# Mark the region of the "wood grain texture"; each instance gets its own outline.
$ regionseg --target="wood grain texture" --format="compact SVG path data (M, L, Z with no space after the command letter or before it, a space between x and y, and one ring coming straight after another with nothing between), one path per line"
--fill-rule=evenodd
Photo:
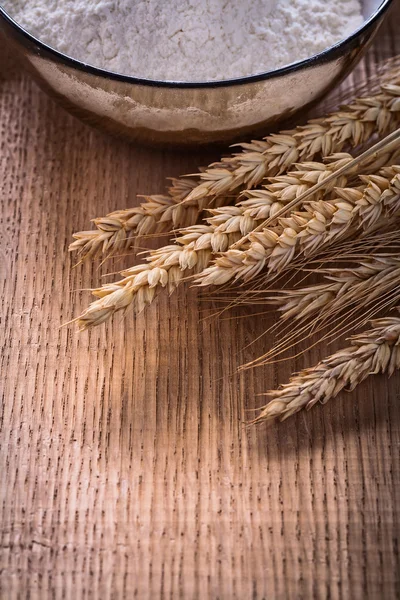
M212 307L202 304L194 290L181 290L169 299L161 296L146 313L135 319L130 315L84 334L59 326L80 311L90 298L77 290L101 281L99 266L74 269L66 250L73 231L85 228L91 218L136 202L136 194L162 191L166 176L182 174L215 158L211 151L176 153L135 148L91 130L63 112L16 69L5 65L0 83L0 218L1 353L0 366L1 415L0 492L1 535L0 590L1 599L117 599L122 598L315 599L399 599L400 378L375 377L361 386L357 392L274 426L245 429L242 424L248 410L261 405L260 393L288 379L290 372L313 363L336 346L320 347L294 361L229 377L240 363L261 354L269 340L261 339L249 346L268 323L267 317L211 319ZM398 6L365 61L337 93L375 73L374 63L400 51L400 10Z

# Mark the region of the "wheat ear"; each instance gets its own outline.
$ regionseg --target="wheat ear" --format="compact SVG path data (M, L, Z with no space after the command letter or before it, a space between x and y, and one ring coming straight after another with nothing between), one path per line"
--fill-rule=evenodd
M104 285L92 293L101 299L91 304L79 321L79 325L84 328L101 323L117 310L126 309L131 302L139 312L150 303L159 289L168 286L171 292L185 277L202 271L210 264L213 253L223 252L242 235L249 233L256 224L255 219L246 214L237 216L238 207L225 207L224 209L214 210L207 224L189 227L182 230L175 243L150 252L145 264L136 266L122 272L123 279L119 282ZM279 201L288 201L292 196L296 188L302 189L311 187L315 181L323 179L352 160L352 156L340 154L328 159L328 165L321 163L305 163L300 171L294 173L290 176L278 178L274 181L262 208L258 207L258 214L264 218L267 211L273 209ZM343 184L347 180L342 176L338 180ZM255 211L254 206L248 206L246 210Z
M146 200L138 206L128 209L115 211L103 217L93 219L96 229L89 231L81 231L73 235L75 241L70 244L69 251L77 251L80 261L86 258L92 258L102 255L107 256L126 252L132 246L132 236L144 236L156 233L162 233L178 226L188 226L196 221L198 214L198 203L193 203L184 208L179 208L181 202L198 183L195 179L186 178L184 179L173 179L167 195L160 195L142 196Z
M343 390L351 391L371 374L386 373L391 376L395 370L400 368L400 319L392 317L372 321L372 329L363 333L351 337L351 346L332 355L314 367L307 369L293 376L288 384L283 385L280 389L272 391L266 394L272 399L261 411L254 422L260 422L275 419L283 420L303 409L309 409L319 402L323 404L334 398Z
M98 299L90 304L88 308L76 320L81 330L100 324L108 319L116 312L120 310L125 310L130 306L138 313L151 303L159 291L166 287L171 294L183 279L193 274L201 272L210 261L211 254L216 249L220 250L222 245L228 245L239 238L227 234L213 236L208 225L196 225L190 228L186 228L184 235L177 238L176 243L153 251L147 257L145 263L130 268L121 272L123 279L114 283L106 284L92 292Z
M399 76L397 72L392 84L383 83L378 94L360 99L325 118L311 120L305 126L292 130L270 135L262 140L241 145L242 152L222 159L194 177L174 179L167 196L149 196L137 207L111 213L105 217L94 220L96 230L79 232L74 235L75 240L70 246L70 251L77 251L80 259L126 251L132 244L132 238L137 235L146 235L163 232L195 224L203 209L227 203L227 198L237 195L241 187L254 188L267 177L282 174L297 162L311 160L318 155L327 156L348 147L355 147L366 142L376 131L382 135L395 128L400 120L400 97Z
M249 234L249 247L245 250L230 249L215 260L214 264L203 271L197 279L197 283L202 286L211 285L222 285L233 280L250 281L265 268L270 275L276 274L293 265L296 259L313 256L332 243L342 240L359 230L366 232L373 230L381 219L397 214L400 210L400 166L395 165L381 170L381 175L360 176L363 188L336 188L337 197L326 201L314 201L303 206L303 211L293 213L288 217L278 218L278 227L271 227Z
M150 252L145 264L139 265L121 272L122 280L105 285L92 291L93 295L99 298L90 305L78 319L78 323L81 329L102 323L118 310L124 310L131 304L136 312L141 312L145 306L150 304L159 290L167 286L171 293L183 279L196 274L202 278L220 266L220 262L234 251L224 251L242 235L247 232L243 229L245 222L249 228L255 224L252 220L236 220L234 215L229 219L229 212L224 215L229 220L221 222L222 215L214 215L206 225L199 225L184 229L175 243ZM371 221L369 207L372 201L366 207L364 196L359 190L349 190L344 189L343 193L355 195L361 207L364 226ZM325 212L329 209L329 215L334 222L333 226L336 227L336 218L335 211L343 211L342 201L333 201L316 203L320 211L322 206ZM379 201L382 188L388 187L388 180L378 176L368 176L375 178L373 184L379 191ZM286 187L281 185L285 182L279 181L279 194L284 193L285 189L293 188L294 184L292 178L286 183ZM312 171L306 171L312 175L310 184L318 177L332 170ZM212 267L208 267L215 252L224 252ZM277 230L284 237L287 223L282 219ZM331 239L338 238L341 231L339 226L339 233L335 230L325 234ZM291 219L299 220L304 226L304 216L295 214ZM386 209L393 208L393 204L387 196ZM309 226L315 230L311 216L306 213L309 217ZM342 159L333 164L339 167L345 159ZM301 182L302 172L300 172L299 186L304 186ZM343 220L341 216L338 223L343 227ZM378 202L374 196L374 206ZM273 234L280 238L274 229ZM323 245L321 237L319 245ZM374 182L378 181L381 188ZM389 173L395 173L392 168ZM314 208L312 202L309 207Z
M268 179L269 183L258 189L244 191L242 195L244 199L233 205L207 211L213 215L205 220L214 228L215 233L240 233L245 236L252 232L260 223L275 216L286 205L297 198L317 184L323 183L344 166L351 165L354 159L349 153L337 153L324 159L324 162L305 162L294 165L295 169L284 175ZM307 199L330 199L335 186L342 187L356 183L355 174L357 170L371 174L378 172L384 165L391 164L398 158L399 152L384 152L356 169L349 168L348 172L332 180ZM228 250L225 246L222 251Z
M382 311L389 309L400 302L400 257L387 254L377 254L367 257L351 259L358 263L355 267L317 269L310 272L324 274L327 281L320 284L280 291L277 296L268 295L264 302L276 305L281 312L281 320L268 331L278 331L278 342L263 355L241 367L243 369L273 362L300 341L304 341L324 331L324 340L339 336L350 329L359 329ZM252 296L251 291L245 301L250 302ZM262 301L262 296L257 296L257 302Z
M355 305L360 309L380 301L395 290L396 294L392 298L393 303L397 303L400 299L396 296L400 294L400 258L396 256L378 254L362 260L354 268L330 268L323 270L318 269L317 273L322 273L327 281L321 284L285 290L274 296L267 297L265 301L278 307L283 321L303 321L312 317L324 322L337 315L349 307Z

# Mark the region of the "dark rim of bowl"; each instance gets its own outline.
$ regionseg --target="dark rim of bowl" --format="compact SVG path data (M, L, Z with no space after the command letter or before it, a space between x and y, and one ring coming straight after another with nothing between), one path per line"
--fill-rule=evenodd
M266 80L281 76L306 67L310 67L318 63L324 63L348 45L355 41L377 21L381 18L389 7L393 0L383 0L377 8L361 27L344 39L313 56L277 69L272 71L268 71L253 75L224 80L190 82L166 80L155 80L126 75L96 67L69 56L46 44L31 34L10 17L6 11L0 5L0 17L4 18L13 28L30 42L52 55L57 61L95 75L124 82L156 87L179 88L204 88L227 87Z

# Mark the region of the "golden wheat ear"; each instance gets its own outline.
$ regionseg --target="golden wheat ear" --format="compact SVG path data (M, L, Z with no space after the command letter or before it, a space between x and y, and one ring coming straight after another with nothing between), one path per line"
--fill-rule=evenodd
M267 394L272 400L261 410L259 415L251 422L258 423L274 419L284 420L303 409L309 409L319 402L323 404L334 398L343 390L352 391L369 376L381 373L387 373L390 377L400 366L400 318L391 317L372 321L372 329L351 338L351 346L337 352L316 365L293 376L288 384L283 385L280 389L272 391Z
M400 167L394 166L384 170L380 176L363 177L364 187L335 189L336 198L327 201L321 200L310 203L303 212L295 213L289 218L279 220L276 227L250 235L250 245L247 251L228 250L220 255L213 265L209 266L214 252L221 243L222 232L208 224L186 228L175 243L150 252L145 263L121 272L122 280L104 285L92 292L98 299L91 304L78 319L79 326L83 329L102 323L116 312L132 306L139 313L152 302L158 292L166 286L172 292L182 280L199 273L198 284L203 285L221 285L233 280L250 281L264 269L274 274L288 268L300 257L316 255L322 249L355 233L369 231L375 227L379 219L386 219L400 212ZM225 233L227 244L234 240L235 232Z
M231 248L215 259L214 263L199 275L197 282L199 286L219 285L239 281L249 282L265 270L272 280L279 273L295 266L297 261L315 256L327 247L350 237L365 234L375 229L381 223L387 223L388 219L398 216L400 209L400 165L394 165L382 170L381 175L360 176L360 185L355 187L335 188L336 197L328 200L313 201L285 217L277 219L277 224L262 230L249 233L248 247L244 250Z

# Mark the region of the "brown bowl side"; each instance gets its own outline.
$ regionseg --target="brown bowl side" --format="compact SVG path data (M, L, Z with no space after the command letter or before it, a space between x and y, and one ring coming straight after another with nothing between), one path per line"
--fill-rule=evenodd
M170 145L186 145L234 142L263 132L318 100L351 71L364 53L381 24L384 11L357 35L324 53L292 68L283 69L268 75L225 83L185 86L145 82L122 76L116 76L78 63L45 46L17 26L0 11L0 30L9 51L16 55L42 88L59 102L62 106L85 122L111 133L140 143Z

